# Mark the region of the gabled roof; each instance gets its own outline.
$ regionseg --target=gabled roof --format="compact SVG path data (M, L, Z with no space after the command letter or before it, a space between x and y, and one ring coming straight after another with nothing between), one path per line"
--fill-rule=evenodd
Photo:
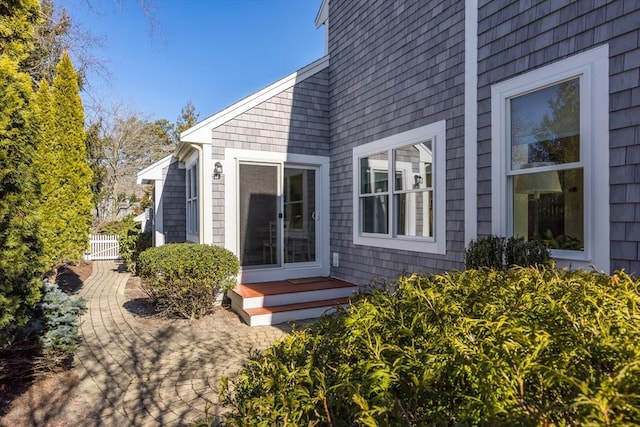
M267 100L279 93L312 76L328 66L329 64L329 56L321 58L301 69L232 105L194 125L180 134L180 144L186 143L207 144L211 144L211 130L223 124Z
M142 170L137 173L137 184L148 184L156 180L161 180L163 177L163 170L169 166L174 161L178 160L172 155L170 155L152 164L146 168Z

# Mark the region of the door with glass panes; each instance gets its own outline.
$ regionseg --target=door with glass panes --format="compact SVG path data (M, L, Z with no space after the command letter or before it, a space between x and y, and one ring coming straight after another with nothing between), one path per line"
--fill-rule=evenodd
M318 169L313 167L276 163L240 162L238 166L238 207L239 257L243 269L298 267L307 263L315 263L317 254L318 231L316 210L318 202Z

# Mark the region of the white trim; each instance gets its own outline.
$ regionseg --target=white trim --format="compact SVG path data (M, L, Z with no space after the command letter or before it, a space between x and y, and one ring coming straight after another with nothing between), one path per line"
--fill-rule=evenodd
M324 56L316 61L238 102L198 123L180 134L181 145L185 143L212 144L211 130L225 123L241 114L270 99L274 96L292 87L296 84L307 79L329 66L329 56Z
M330 209L329 186L329 158L322 156L305 155L282 152L271 152L225 148L225 158L222 162L225 173L225 247L237 255L239 254L238 229L238 202L237 198L239 186L239 182L237 174L239 162L277 163L286 166L288 162L293 165L305 165L318 167L317 198L317 231L318 241L316 257L316 262L312 263L287 264L279 268L273 267L261 269L241 269L237 280L247 283L314 276L329 276L329 217Z
M477 125L478 121L477 106L477 74L478 70L477 53L477 39L478 9L477 0L466 0L465 9L465 106L464 136L465 151L464 176L465 186L464 195L465 213L464 228L465 248L472 240L477 238L477 213L477 190L478 186L477 157Z
M506 166L508 161L507 130L504 119L507 114L507 100L512 97L536 90L575 77L581 77L581 162L584 166L585 252L571 251L551 251L559 266L570 266L574 268L588 268L592 266L609 273L610 264L609 207L609 72L609 56L608 45L603 45L497 84L492 87L491 111L492 130L492 233L500 235L510 235L509 224Z
M354 148L352 154L353 176L353 244L428 253L445 254L446 248L446 121L442 120L437 122L365 144ZM386 235L378 237L370 234L363 235L359 229L360 208L359 197L359 159L366 156L425 141L432 140L434 184L434 238L427 238L395 236L391 237ZM389 162L393 161L391 155ZM392 205L391 199L388 205Z
M153 181L163 179L163 170L166 168L177 159L171 154L160 160L154 163L143 169L137 173L137 184L149 184Z
M155 210L153 218L154 232L153 246L161 246L165 244L164 228L163 219L163 199L164 179L160 179L155 181L154 186L154 208Z
M329 17L329 0L322 0L322 2L318 11L315 21L316 28L318 28L323 25L325 25Z
M213 175L211 167L216 162L212 160L213 154L212 146L208 145L202 145L202 158L199 166L201 181L201 204L200 208L201 216L199 220L201 242L205 244L213 244Z

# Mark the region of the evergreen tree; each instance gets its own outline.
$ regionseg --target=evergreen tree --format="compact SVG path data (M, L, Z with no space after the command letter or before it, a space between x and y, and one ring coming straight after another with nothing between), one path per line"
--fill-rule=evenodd
M32 161L38 134L36 119L31 102L33 97L30 76L19 71L17 62L3 52L0 56L0 135L0 349L9 344L12 338L12 327L24 324L27 319L27 309L37 303L40 297L41 277L44 271L42 259L42 246L38 235L39 225L36 204L38 188L34 173Z
M193 103L190 99L185 106L181 109L181 113L176 122L175 129L175 144L178 145L180 138L180 134L184 131L192 127L198 122L199 114L196 110Z
M19 63L27 58L33 50L34 32L34 27L38 20L39 16L39 0L13 0L0 2L0 54Z
M39 150L38 161L41 165L39 173L42 189L41 215L43 220L42 234L46 258L49 267L54 269L66 261L78 261L87 247L90 229L92 202L93 198L91 189L92 173L87 161L84 126L84 112L79 94L78 82L69 56L65 53L56 68L57 72L49 95L47 85L43 80L38 98L38 104L41 117L44 137Z

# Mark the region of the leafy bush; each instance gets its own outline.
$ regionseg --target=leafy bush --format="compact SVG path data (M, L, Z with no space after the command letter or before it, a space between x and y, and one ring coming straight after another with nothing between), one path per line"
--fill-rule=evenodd
M558 271L544 267L501 270L470 270L429 277L417 275L398 279L396 292L376 292L334 316L322 319L315 329L295 332L261 354L253 354L243 370L232 379L221 383L221 400L233 410L225 422L227 426L362 425L370 426L479 425L503 426L524 425L640 425L640 283L622 272L612 277L591 272Z
M514 266L523 266L521 267L550 264L551 260L550 252L545 244L536 240L525 241L522 237L512 237L506 238L492 235L488 235L471 241L468 247L465 251L465 262L466 268L478 268L485 267L497 269L502 269Z
M150 232L131 231L124 237L120 237L119 241L120 257L125 268L129 271L135 274L136 272L137 261L140 253L152 246L152 237Z
M239 270L239 261L233 253L222 247L198 244L180 243L151 248L141 253L138 259L137 269L144 289L156 304L157 308L166 314L188 318L198 318L208 313L214 305L220 292L230 289L235 285L236 276Z

